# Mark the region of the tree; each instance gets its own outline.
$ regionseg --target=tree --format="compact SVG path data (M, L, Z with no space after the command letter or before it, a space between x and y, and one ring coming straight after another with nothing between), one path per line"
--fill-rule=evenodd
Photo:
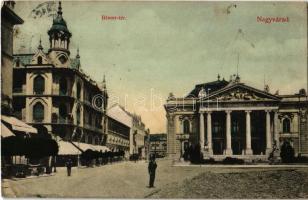
M3 138L1 141L2 148L1 155L6 156L26 155L25 154L26 147L25 140L25 139L20 137L12 136L8 136L10 137Z
M49 156L55 156L58 154L59 148L59 147L56 141L52 139L48 139L39 137L36 137L32 138L27 138L25 144L26 142L26 151L25 153L26 157L36 159L38 159Z

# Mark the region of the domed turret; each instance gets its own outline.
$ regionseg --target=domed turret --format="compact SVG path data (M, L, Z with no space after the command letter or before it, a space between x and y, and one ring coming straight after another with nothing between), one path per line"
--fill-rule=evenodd
M66 21L63 19L62 12L61 2L59 2L59 5L57 15L53 20L53 22L52 26L48 32L50 43L50 50L48 51L52 51L54 49L59 50L63 50L68 52L69 54L69 45L70 39L72 35L68 29L67 26Z

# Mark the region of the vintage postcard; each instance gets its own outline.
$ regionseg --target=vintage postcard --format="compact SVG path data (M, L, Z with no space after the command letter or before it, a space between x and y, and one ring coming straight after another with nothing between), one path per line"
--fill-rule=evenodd
M131 198L254 199L286 199L308 198L308 92L307 35L308 9L307 2L267 1L261 2L225 1L64 1L1 1L1 193L4 198Z

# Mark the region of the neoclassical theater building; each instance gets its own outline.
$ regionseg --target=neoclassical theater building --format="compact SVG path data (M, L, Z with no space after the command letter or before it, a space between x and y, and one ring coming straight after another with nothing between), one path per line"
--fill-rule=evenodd
M168 155L174 158L179 158L182 152L190 145L200 144L202 153L205 158L211 157L218 160L227 157L235 157L245 159L267 159L269 154L272 150L275 143L278 148L285 140L289 141L294 148L296 154L308 155L308 101L306 91L302 88L297 94L291 95L270 94L267 86L264 90L260 90L242 83L238 75L227 81L218 76L218 80L211 82L196 85L194 89L185 97L181 98L176 98L171 92L165 105L167 121L167 151Z

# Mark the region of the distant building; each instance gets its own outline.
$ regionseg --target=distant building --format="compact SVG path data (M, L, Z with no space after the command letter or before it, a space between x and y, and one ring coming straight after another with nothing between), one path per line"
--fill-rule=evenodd
M60 1L57 14L48 33L50 43L48 51L45 52L40 40L36 52L28 54L18 54L14 55L13 90L13 100L14 114L27 123L31 124L38 129L39 134L47 134L53 137L58 136L64 140L99 145L104 145L106 136L106 110L108 98L105 79L99 84L88 76L81 68L81 61L78 49L75 58L71 58L70 45L72 34L69 30L66 22L63 17L62 7Z
M4 1L1 10L1 114L8 115L12 114L12 101L13 69L13 29L15 25L23 24L24 21L13 11L15 3L14 1Z
M177 98L171 93L165 105L165 109L167 113L168 156L177 158L191 145L200 145L204 157L211 157L217 159L222 159L229 156L246 159L262 159L267 160L269 154L272 150L275 143L279 146L286 141L290 142L294 148L296 154L308 155L308 98L305 90L302 88L298 94L288 95L271 94L267 86L264 91L249 86L241 82L238 76L228 81L223 79L222 81L219 76L217 81L196 85L194 89L185 97Z
M165 157L167 154L167 134L163 133L159 133L161 134L150 134L150 154L154 154L158 157Z
M129 151L126 153L130 155L134 154L138 154L141 158L145 159L147 154L146 149L146 137L149 133L149 129L145 129L145 125L142 121L140 116L131 113L125 110L125 108L117 104L115 104L109 108L107 112L108 120L108 125L107 146L111 149L118 150L122 150Z
M132 119L132 125L130 137L130 154L139 154L144 160L146 157L146 149L145 140L149 130L148 131L145 127L145 125L142 121L141 116L134 114L129 113Z
M110 150L114 151L118 151L122 150L125 151L125 154L127 158L129 155L130 141L130 137L131 127L132 121L130 116L121 105L116 104L112 106L107 110L107 130L106 141L106 145Z

